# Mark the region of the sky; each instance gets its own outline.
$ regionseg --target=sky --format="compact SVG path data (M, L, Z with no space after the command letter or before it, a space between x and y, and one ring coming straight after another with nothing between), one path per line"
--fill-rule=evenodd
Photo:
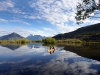
M79 25L76 24L75 16L76 10L76 5L82 0L0 0L0 36L6 35L11 33L14 32L19 34L25 37L29 36L30 34L34 35L51 36L58 35L56 34L63 33L67 33L75 30L81 27L97 23L99 23L100 19L86 19L83 24Z

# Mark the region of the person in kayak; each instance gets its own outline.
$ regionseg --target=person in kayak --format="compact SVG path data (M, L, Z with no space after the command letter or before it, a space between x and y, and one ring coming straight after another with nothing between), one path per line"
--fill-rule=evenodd
M55 53L53 52L57 49L53 46L50 46L50 49L48 51L50 54Z

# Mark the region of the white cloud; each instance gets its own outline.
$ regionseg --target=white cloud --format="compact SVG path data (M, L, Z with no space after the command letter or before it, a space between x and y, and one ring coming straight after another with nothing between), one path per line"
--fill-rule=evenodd
M53 35L58 33L56 32L62 33L69 32L74 30L78 28L83 26L92 24L97 23L99 22L99 18L98 20L93 20L87 19L85 20L85 24L79 25L76 24L75 15L76 11L76 7L77 3L81 1L82 0L30 0L28 3L31 8L31 11L35 11L33 12L29 12L30 10L30 8L26 6L23 7L25 8L29 11L24 11L24 9L22 8L17 8L16 4L17 5L14 1L13 3L13 0L5 0L3 1L4 0L0 1L0 12L5 11L9 12L11 14L11 12L14 16L13 17L13 20L9 20L1 18L0 17L0 22L9 22L13 23L11 22L21 23L27 25L31 25L31 24L23 20L26 19L42 19L47 21L56 26L58 31L55 31L49 28L42 28L44 29L43 31L41 30L36 29L33 31L34 30L22 30L21 28L21 30L17 31L14 32L16 32L21 33L19 34L24 33L23 35L25 36L29 34L34 34L43 35L45 34L47 36L53 36ZM45 32L47 31L51 32L49 33ZM28 32L25 34L24 31ZM11 16L12 18L12 15L9 16ZM22 31L23 31L21 32L18 31ZM11 29L10 31L12 31ZM1 33L0 35L2 35ZM97 0L96 1L97 3Z
M92 68L91 66L94 64L100 64L100 62L94 60L88 59L82 57L77 55L77 54L67 51L68 52L62 52L59 54L53 59L52 59L47 63L43 66L39 66L42 67L44 67L39 71L43 73L41 74L46 74L47 72L47 75L51 75L48 73L54 73L52 74L56 73L57 75L61 75L63 73L70 74L81 75L96 74L97 70ZM72 62L69 61L70 59L71 61Z
M0 28L0 36L7 35L13 32L14 32L24 37L26 37L30 35L30 34L35 35L48 36L53 36L58 33L55 32L51 33L50 33L44 30L31 29L27 29L20 27L15 26L15 27L10 28L12 29L8 29Z
M0 4L0 11L2 11L9 10L9 9L14 7L14 3L10 0L4 0L6 1L1 1Z
M43 27L43 28L45 31L49 31L54 32L54 30L50 28Z
M1 50L0 55L0 56L5 55L3 54L14 56L12 57L16 57L23 56L23 55L32 53L33 54L37 54L42 53L47 51L45 51L46 49L44 47L43 48L41 43L39 47L39 48L30 49L30 47L29 49L30 45L26 46L28 45L18 46L20 47L14 50L16 51L12 51L11 49L4 47L0 46L0 52ZM36 44L36 46L39 45L39 44ZM35 45L34 43L33 46ZM13 46L12 44L11 46Z
M89 25L93 24L100 23L100 19L95 19L97 20L88 19L88 17L85 21L84 19L84 23L88 23Z
M63 32L68 32L76 29L80 26L73 26L75 25L71 26L69 25L69 21L73 21L71 22L75 23L75 18L74 20L76 10L75 10L77 2L79 2L79 0L72 0L74 1L68 0L51 0L53 1L49 0L50 1L44 0L39 0L35 2L34 1L30 1L29 3L30 7L38 11L39 13L38 17L39 15L42 19L46 19L45 20L50 22L50 23L54 25L59 29L57 30L61 30L61 33L63 29Z
M40 16L36 16L33 14L29 15L25 15L24 18L29 19L41 19L41 17Z
M56 33L57 32L54 33L43 30L39 30L35 29L34 31L36 35L49 36L50 36L50 37L55 35Z
M28 48L27 46L23 46L18 49L14 50L14 51L7 49L4 47L0 46L0 56L2 57L4 55L9 56L14 58L18 58L24 55L28 57L26 58L22 58L15 61L11 60L13 61L8 60L2 61L1 60L0 64L10 63L10 64L12 67L13 70L14 68L14 73L18 73L19 71L15 66L19 66L17 68L20 68L20 70L24 70L28 68L28 69L38 73L38 75L52 75L50 74L57 75L67 74L70 75L68 74L72 75L74 74L75 75L87 75L91 74L96 75L98 73L100 66L99 67L100 63L100 62L95 60L89 59L79 56L76 54L69 51L65 51L65 50L59 52L58 50L58 48L55 52L53 56L51 54L49 57L47 51L48 47L41 47L33 50ZM34 60L32 59L36 58L37 55L40 55L41 57L41 58L37 58L37 60L32 63L30 63L26 65L21 65L21 64L26 62L27 61ZM48 55L49 59L47 60L43 60L46 59ZM7 73L12 73L13 75L12 71L13 71L12 69L10 72ZM42 60L40 59L43 58L45 58ZM20 66L17 65L20 64ZM31 57L33 58L28 58Z
M26 14L26 12L21 11L19 7L18 9L15 5L17 4L11 0L6 0L4 1L0 1L0 12L5 11L10 13L11 14L17 14L13 16L11 15L9 15L10 17L14 19L9 19L9 20L4 18L0 18L0 22L10 22L13 23L11 22L21 23L25 25L29 25L31 24L22 20L24 19L21 19L25 16L22 16ZM7 15L9 14L5 14ZM18 18L17 19L17 17L18 17Z
M34 32L32 32L32 31L21 28L14 27L16 28L7 29L1 28L0 31L0 36L8 35L9 34L13 32L20 34L20 35L25 37L29 35L30 33L34 34Z
M21 23L25 25L31 25L31 24L22 20L14 19L16 20L8 20L8 22L14 22Z
M29 60L29 58L24 59L15 61L4 61L0 62L0 65L3 64L7 63L12 64L16 64L25 62Z
M82 1L80 0L51 0L53 1L49 0L39 0L35 1L30 1L29 3L30 7L34 9L39 12L38 15L40 17L42 17L40 18L50 22L51 24L55 25L58 29L59 30L61 31L59 32L69 32L74 30L85 25L81 24L83 25L77 25L76 22L75 17L76 13L75 15L76 11L76 5L79 4L77 3ZM94 23L98 23L98 21L96 20L85 20L85 23L84 24L88 25Z
M1 18L0 17L0 22L9 22L13 23L11 22L21 23L25 25L31 25L31 24L20 19L19 21L18 19L12 20L8 20Z
M15 7L16 3L11 0L4 0L6 1L1 1L0 4L0 11L5 11L16 14L23 14L23 15L27 13L21 11L20 8L17 8Z
M17 8L14 8L10 11L9 12L17 14L21 14L25 15L26 13L21 11L21 10Z
M62 23L58 23L60 24L56 24L56 26L62 33L67 32L73 31L74 30L80 27L81 26L73 25L71 26L70 24L70 26L66 24Z
M7 20L0 18L0 22L9 22Z

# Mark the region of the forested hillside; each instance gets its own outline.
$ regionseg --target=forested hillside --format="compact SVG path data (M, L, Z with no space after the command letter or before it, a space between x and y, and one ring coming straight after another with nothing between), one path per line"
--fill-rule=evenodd
M82 40L91 41L89 40L96 41L100 41L100 23L92 25L91 25L84 27L78 29L72 32L61 34L59 34L53 37L54 38L58 40L62 40L72 38L77 38Z

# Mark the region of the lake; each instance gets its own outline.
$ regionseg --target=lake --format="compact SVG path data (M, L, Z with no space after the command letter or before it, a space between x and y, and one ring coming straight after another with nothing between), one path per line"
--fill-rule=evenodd
M35 43L31 43L33 44L23 45L24 46L18 45L0 45L0 75L100 75L100 45L67 45L61 45L55 46L56 50L54 52L50 53L48 52L49 46L44 46L41 44Z

